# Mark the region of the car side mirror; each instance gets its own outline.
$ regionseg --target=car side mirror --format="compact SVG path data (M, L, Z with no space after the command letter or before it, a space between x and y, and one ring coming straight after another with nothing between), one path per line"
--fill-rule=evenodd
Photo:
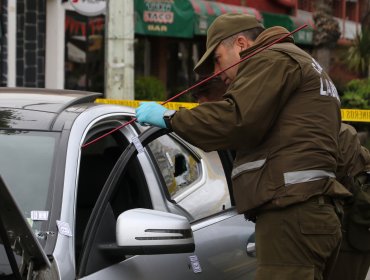
M133 209L124 212L118 216L116 227L116 239L118 247L123 250L126 254L139 255L161 254L182 253L187 253L194 252L195 248L193 234L189 222L185 217L179 215L148 209Z

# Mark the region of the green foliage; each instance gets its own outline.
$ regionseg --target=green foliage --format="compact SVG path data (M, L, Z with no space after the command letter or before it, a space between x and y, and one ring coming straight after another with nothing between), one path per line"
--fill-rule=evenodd
M332 14L332 10L329 2L327 1L316 1L316 10L312 16L316 27L314 30L314 37L313 42L315 46L320 47L324 47L331 48L335 47L337 41L340 37L341 34L338 22L335 20Z
M348 83L344 91L343 95L341 99L342 104L342 108L359 109L370 109L370 79L363 79L361 80L353 80Z
M353 80L348 83L345 88L343 94L341 98L341 102L342 108L351 109L370 109L370 79L363 79L359 80ZM352 122L351 125L355 127L358 132L364 132L367 136L370 128L369 123L361 122ZM364 145L370 149L370 138L368 137L363 141L365 141Z
M162 101L166 100L165 86L164 85L158 78L151 76L144 76L137 78L135 81L135 99L138 100L145 100Z
M353 45L349 48L348 52L347 61L350 68L351 69L356 71L365 77L368 71L370 62L370 29L363 29L361 34L357 34L354 41Z

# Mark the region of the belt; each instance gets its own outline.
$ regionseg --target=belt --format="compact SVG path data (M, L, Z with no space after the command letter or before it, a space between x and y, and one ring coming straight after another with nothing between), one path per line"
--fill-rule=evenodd
M314 196L308 199L307 202L311 202L317 204L328 204L335 205L334 199L329 196L325 195L316 195L318 196Z
M309 202L314 203L320 205L329 204L333 206L334 206L334 210L342 224L343 224L343 208L342 204L339 200L326 195L316 195L318 196L314 196L308 199L306 202Z

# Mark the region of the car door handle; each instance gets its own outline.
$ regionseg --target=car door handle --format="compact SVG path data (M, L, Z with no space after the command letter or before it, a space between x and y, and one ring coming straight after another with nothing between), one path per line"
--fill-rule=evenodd
M248 242L247 244L246 251L247 255L251 257L256 257L256 247L254 242Z

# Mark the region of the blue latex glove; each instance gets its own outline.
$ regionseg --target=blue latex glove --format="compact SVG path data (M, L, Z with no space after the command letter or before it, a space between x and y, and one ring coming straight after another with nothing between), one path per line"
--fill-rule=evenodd
M159 127L163 128L167 128L163 118L164 112L167 111L167 108L155 102L140 102L139 106L136 110L136 115L137 121L141 124L148 124Z

